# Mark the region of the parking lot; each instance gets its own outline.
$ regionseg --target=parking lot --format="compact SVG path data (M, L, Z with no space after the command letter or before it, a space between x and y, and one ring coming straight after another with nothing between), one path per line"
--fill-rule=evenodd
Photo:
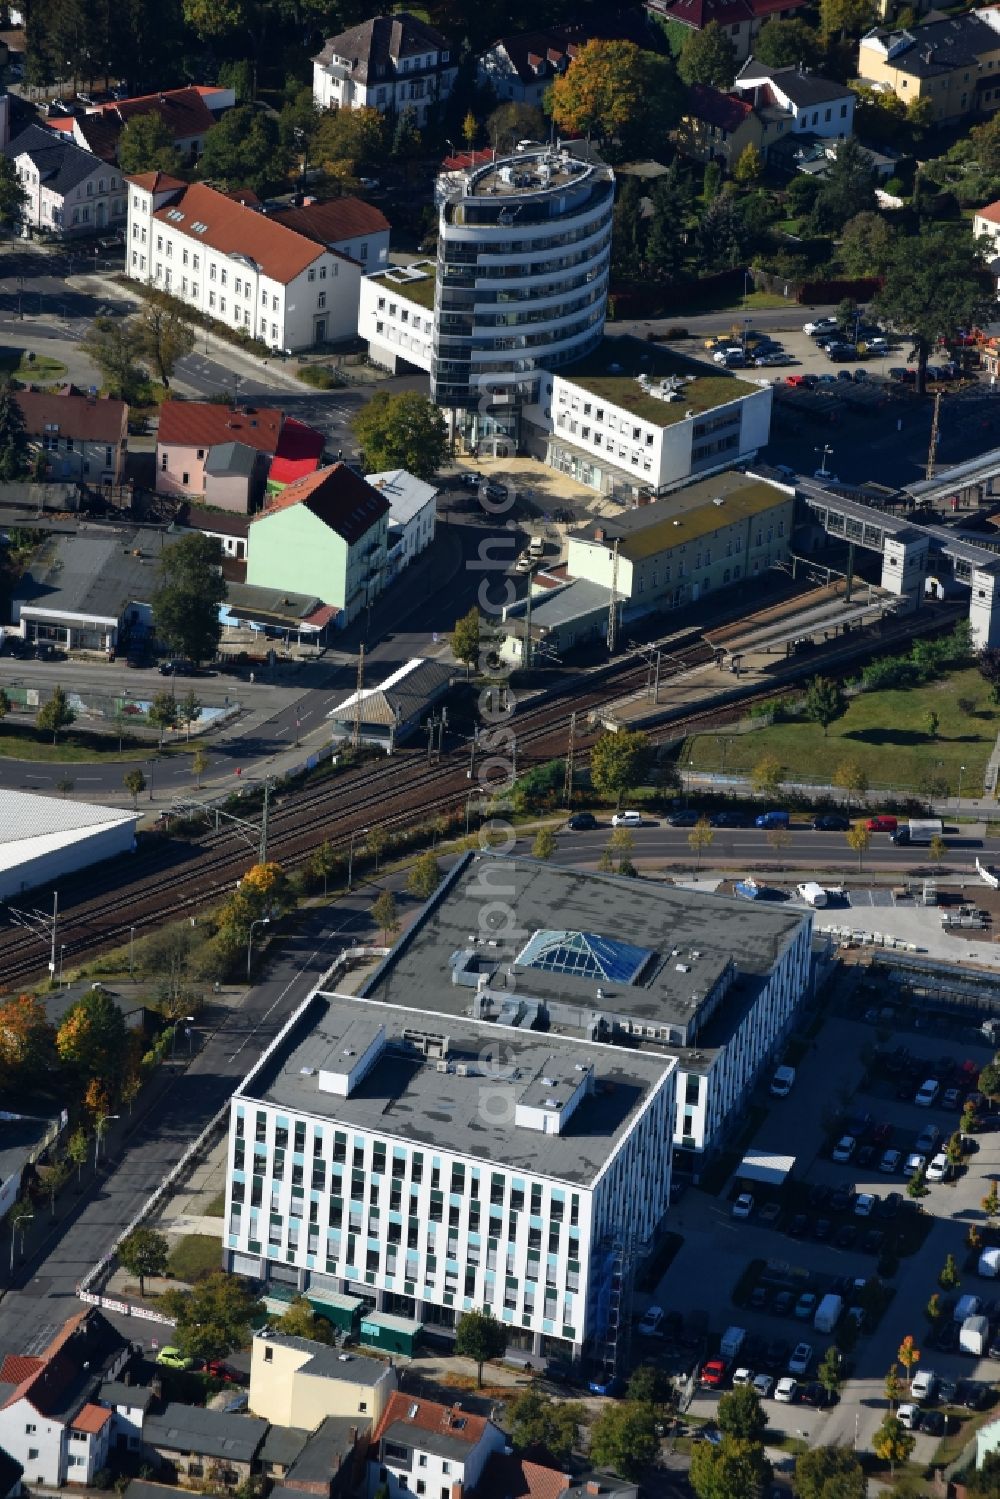
M863 369L870 379L889 381L889 369L908 367L909 342L891 334L882 334L888 341L885 348L858 354L843 362L833 362L803 326L808 319L803 309L790 309L788 328L769 328L763 337L780 346L789 363L772 367L758 367L753 364L754 331L752 317L746 327L741 319L728 324L722 323L716 333L678 341L676 348L702 360L711 359L715 344L724 343L735 349L742 347L745 331L748 338L745 372L754 377L783 383L790 376L805 374L836 379L840 371Z
M791 1180L783 1192L731 1180L717 1197L690 1187L671 1216L685 1243L650 1300L683 1316L695 1308L712 1308L707 1354L717 1350L720 1336L730 1324L746 1328L747 1340L725 1379L740 1365L776 1380L787 1373L789 1357L800 1340L813 1349L798 1395L836 1335L816 1332L811 1319L817 1302L830 1291L879 1322L873 1333L863 1330L851 1358L851 1377L834 1406L765 1401L772 1428L808 1439L866 1445L885 1414L884 1378L905 1335L912 1334L923 1354L920 1364L945 1384L926 1404L937 1413L917 1436L916 1460L929 1462L947 1425L953 1434L969 1413L961 1403L991 1402L1000 1363L957 1352L958 1329L951 1315L957 1293L980 1295L993 1340L1000 1331L1000 1284L980 1279L965 1241L969 1223L986 1230L981 1200L1000 1171L1000 1134L988 1129L973 1136L973 1150L953 1181L931 1182L919 1206L907 1196L902 1164L928 1124L945 1140L958 1128L965 1074L970 1079L992 1055L991 1047L911 1032L895 1033L880 1041L872 1024L839 1015L829 1019L798 1061L796 1084L787 1098L773 1101L752 1140L755 1149L796 1157ZM948 1252L956 1257L964 1283L946 1298L933 1340L924 1311ZM711 1416L720 1389L701 1389L692 1401L691 1414ZM926 1109L913 1101L924 1079L939 1075L943 1087ZM749 1218L733 1217L733 1198L741 1186L754 1192L754 1210ZM850 1125L857 1131L847 1161L833 1161L831 1149ZM899 1149L902 1162L890 1175L878 1168L887 1149ZM880 1273L892 1296L885 1306L875 1285ZM945 1109L945 1080L960 1093ZM855 1211L862 1193L874 1199L862 1215Z

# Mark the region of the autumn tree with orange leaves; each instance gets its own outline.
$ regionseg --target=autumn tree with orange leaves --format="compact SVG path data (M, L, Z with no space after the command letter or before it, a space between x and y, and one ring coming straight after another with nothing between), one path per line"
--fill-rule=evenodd
M641 151L663 152L669 132L680 118L683 92L672 58L644 51L632 42L617 40L592 40L582 47L568 69L554 80L546 102L558 130L594 138L611 158L625 157Z
M53 1059L54 1030L47 1020L42 1002L35 995L23 994L0 1004L0 1073L8 1084L13 1081L29 1086L41 1079L47 1071Z
M75 1072L83 1083L98 1079L115 1088L123 1075L128 1046L128 1035L123 1016L107 992L99 985L86 992L67 1012L56 1033L56 1049L60 1060Z

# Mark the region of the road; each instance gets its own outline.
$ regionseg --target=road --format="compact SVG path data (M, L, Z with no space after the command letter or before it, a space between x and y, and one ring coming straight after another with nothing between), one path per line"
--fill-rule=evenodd
M98 1188L84 1194L69 1221L59 1221L31 1260L15 1274L16 1291L6 1292L0 1305L0 1351L37 1352L76 1308L75 1286L214 1115L345 944L370 927L367 911L371 898L362 891L305 917L298 932L284 940L272 963L268 979L249 990L241 1007L224 1013L218 1029L209 1036L202 1051L178 1074L163 1106L130 1137L126 1151L123 1139L110 1136L110 1156ZM114 1320L134 1341L147 1343L157 1330L152 1325L117 1316Z

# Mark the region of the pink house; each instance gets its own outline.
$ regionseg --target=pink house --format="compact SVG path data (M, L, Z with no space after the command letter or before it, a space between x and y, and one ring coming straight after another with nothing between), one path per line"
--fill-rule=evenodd
M281 411L244 405L234 408L211 403L170 401L162 405L157 443L156 493L194 499L203 505L248 515L261 501L272 459L278 449L284 419Z

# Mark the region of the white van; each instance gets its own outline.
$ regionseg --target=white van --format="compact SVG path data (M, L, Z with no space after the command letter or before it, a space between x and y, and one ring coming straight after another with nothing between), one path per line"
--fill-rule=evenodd
M828 897L826 889L815 881L810 881L797 885L797 896L815 908L821 908L827 905Z
M796 1071L794 1067L783 1065L777 1068L772 1078L769 1091L772 1096L780 1098L787 1097L795 1081Z

